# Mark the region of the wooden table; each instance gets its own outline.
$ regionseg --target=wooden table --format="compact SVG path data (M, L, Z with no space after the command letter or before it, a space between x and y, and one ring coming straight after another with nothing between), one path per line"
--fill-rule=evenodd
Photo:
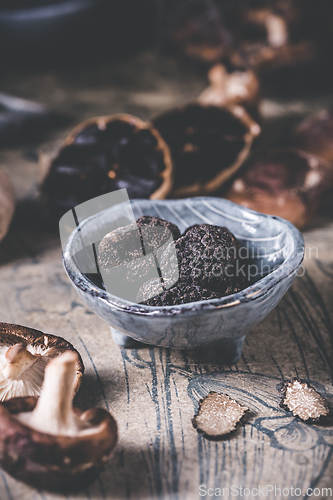
M333 488L333 429L331 425L308 425L297 420L280 408L277 387L284 379L296 376L310 380L332 405L333 341L333 220L330 214L322 214L304 234L307 247L303 276L297 277L291 289L273 312L247 335L242 356L235 366L221 366L217 353L208 348L195 351L175 351L159 348L150 348L123 350L113 343L109 327L85 307L70 284L62 266L58 232L40 214L36 206L38 196L37 185L40 175L36 152L41 147L52 147L74 123L89 116L125 111L147 118L155 113L194 98L205 87L205 78L192 67L146 52L124 61L100 65L94 68L28 72L11 71L0 75L0 89L23 97L37 99L71 115L71 121L60 129L52 130L34 142L0 152L0 165L11 174L19 202L16 216L8 235L0 246L0 320L25 325L62 336L72 342L82 355L86 369L84 380L75 402L82 410L97 405L109 409L119 424L119 441L116 450L99 479L86 490L70 495L54 495L32 489L0 470L0 500L103 499L179 499L214 498L220 493L253 498L260 485L258 493L266 498L279 498L279 487L283 498L297 497L300 488L305 495L307 488L315 489L316 498L329 498L333 494L322 488ZM244 423L230 439L216 442L206 440L193 429L191 421L200 399L210 391L225 392L251 409ZM287 120L293 121L311 109L319 109L327 99L325 95L302 102L262 101L264 141L275 140Z

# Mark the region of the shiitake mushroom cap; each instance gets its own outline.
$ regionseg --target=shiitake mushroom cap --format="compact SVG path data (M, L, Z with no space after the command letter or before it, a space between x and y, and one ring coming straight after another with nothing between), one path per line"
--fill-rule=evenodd
M333 171L331 165L323 159L303 151L288 148L271 150L251 160L240 175L236 177L231 186L222 196L234 202L260 212L279 216L290 221L300 228L304 226L311 218L322 201L322 195L333 186Z
M75 127L64 140L60 148L50 157L46 156L42 159L44 172L41 188L43 198L51 214L60 217L69 210L81 203L97 196L120 189L126 188L130 198L141 198L160 199L165 198L172 188L173 178L173 169L169 149L157 130L149 123L129 114L117 114L91 118L82 122Z
M38 401L37 397L26 397L24 398L15 398L0 404L0 458L1 466L10 474L17 479L37 488L52 491L69 491L81 489L85 487L97 478L105 462L109 457L117 441L117 425L111 414L102 408L93 408L83 413L75 407L72 412L93 430L85 434L71 435L58 435L45 433L29 426L17 418L18 414L26 415L34 411Z
M225 26L217 4L211 0L205 0L201 1L193 0L157 0L156 3L159 9L156 9L157 15L159 39L159 43L162 48L178 52L182 55L203 64L210 64L219 61L225 54L228 50L231 38Z
M260 127L241 106L231 104L223 107L211 105L202 105L198 103L190 103L183 107L176 108L161 114L153 119L154 126L158 129L171 151L175 171L174 188L171 194L175 197L210 194L224 184L240 167L247 157L254 138L260 133Z
M333 106L329 109L324 109L309 116L302 121L295 129L293 135L292 140L295 145L301 149L317 155L333 163Z
M308 7L304 7L304 2L292 0L252 2L237 1L227 2L224 10L227 24L233 36L233 43L234 53L240 55L244 61L249 67L258 71L262 74L268 72L274 72L293 67L301 67L313 62L318 54L318 46L309 34L308 23Z
M75 352L78 356L76 367L76 375L74 385L74 392L77 393L82 381L84 371L84 367L82 359L80 355L76 350L71 343L60 337L27 327L19 325L7 323L0 323L0 343L1 355L11 347L15 345L22 344L32 353L37 355L43 362L40 370L44 370L46 364L55 357L67 351ZM35 390L31 393L28 387L24 388L20 387L20 391L19 395L32 396L36 395L36 385L37 381L35 377L34 384ZM9 391L7 399L13 398L18 395L13 389ZM26 371L25 378L29 379L29 375ZM10 385L10 381L6 381L7 386ZM3 382L2 379L0 382L0 389ZM12 386L16 381L15 380L11 382ZM42 385L43 380L39 381Z

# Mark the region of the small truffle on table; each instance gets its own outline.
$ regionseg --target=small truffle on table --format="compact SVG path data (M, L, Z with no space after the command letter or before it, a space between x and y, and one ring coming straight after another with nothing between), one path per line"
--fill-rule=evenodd
M200 402L198 411L192 421L194 427L207 438L216 439L222 438L227 436L236 430L237 425L245 414L249 409L246 407L241 405L227 395L222 393L211 392L204 398Z
M281 395L281 399L280 406L288 411L292 412L294 416L298 417L302 420L308 422L314 422L328 416L330 412L328 404L324 397L306 382L295 378L294 378L285 382L280 391Z

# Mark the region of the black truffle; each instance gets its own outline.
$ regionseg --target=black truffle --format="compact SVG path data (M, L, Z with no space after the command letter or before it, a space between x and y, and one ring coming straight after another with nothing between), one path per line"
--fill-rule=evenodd
M197 301L217 298L238 292L242 288L241 279L236 276L236 263L239 247L239 242L226 228L205 224L197 224L188 228L182 237L170 243L160 256L160 277L148 281L141 286L137 297L137 301L150 306L162 306L175 305Z
M161 247L166 243L169 242L171 237L175 240L179 238L181 233L178 227L173 223L151 216L142 216L134 222L126 226L124 226L112 231L103 237L99 245L99 261L100 269L108 272L112 268L119 265L130 262L154 251Z
M174 271L179 270L179 280L184 281L189 281L216 292L223 296L231 278L233 278L235 273L234 267L240 246L238 241L226 228L207 224L195 225L187 229L183 236L174 243L171 243L162 254L160 264L162 275L164 278L175 281L177 278ZM178 263L174 262L177 257Z
M170 240L176 239L180 237L180 232L177 226L167 221L151 216L143 216L133 223L110 232L103 238L98 247L99 257L99 265L106 290L113 294L132 301L136 301L136 296L141 285L145 282L159 277L158 250L162 251L165 245L169 244Z
M140 289L137 298L138 302L151 306L165 306L178 305L203 300L219 298L219 294L215 292L202 287L202 286L189 282L181 282L169 289L165 290L161 293L160 291L163 286L158 280L151 280L143 285ZM152 296L155 292L160 295ZM145 300L149 295L151 297Z

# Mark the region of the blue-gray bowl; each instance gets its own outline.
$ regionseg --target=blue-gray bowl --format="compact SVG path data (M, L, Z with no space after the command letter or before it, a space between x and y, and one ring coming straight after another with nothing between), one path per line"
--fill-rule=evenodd
M235 294L217 299L200 301L174 306L157 307L147 306L127 301L108 293L91 282L80 270L72 257L80 244L80 235L77 229L73 231L64 249L63 255L64 267L73 285L87 306L110 325L115 342L123 346L130 346L133 340L147 344L175 348L192 348L214 343L219 346L226 362L234 363L241 354L245 334L268 315L279 302L294 280L304 257L304 243L302 235L291 223L278 217L261 214L233 203L225 199L210 197L199 197L176 200L132 200L131 204L136 219L142 215L151 215L163 218L177 224L182 232L188 227L197 223L207 223L226 227L238 238L256 273L250 286ZM124 215L124 205L120 204L101 212L83 221L80 228L94 241L94 234L100 233L101 229Z

